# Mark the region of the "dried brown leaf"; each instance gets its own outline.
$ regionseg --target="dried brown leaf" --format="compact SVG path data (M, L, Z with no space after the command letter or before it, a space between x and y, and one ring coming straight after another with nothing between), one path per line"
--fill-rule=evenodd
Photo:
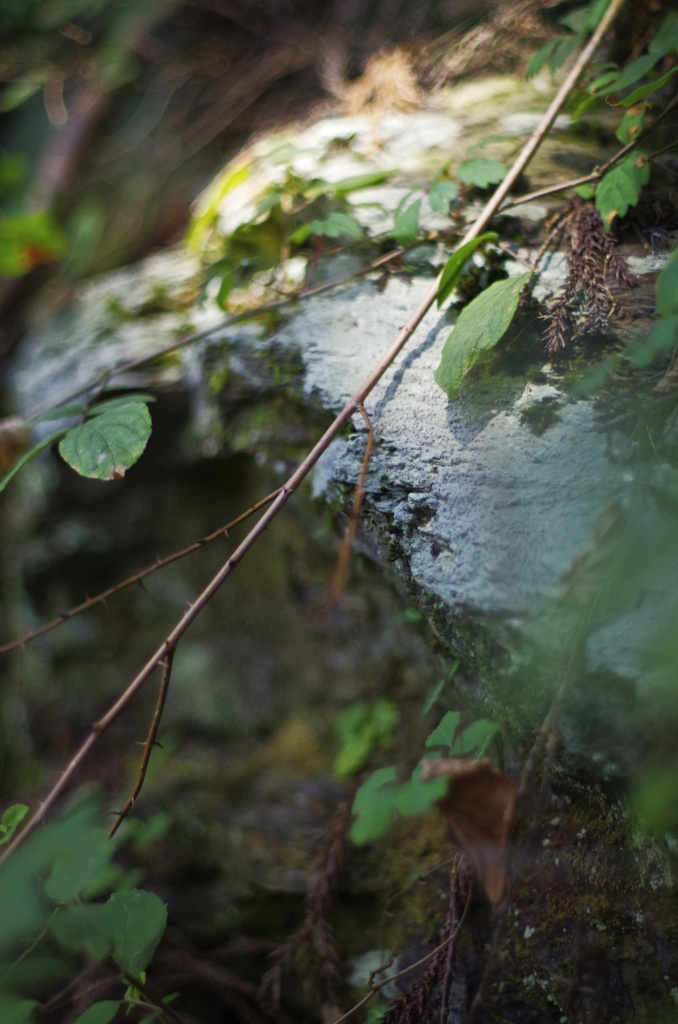
M512 779L498 770L489 759L457 758L445 758L425 761L421 778L428 779L440 776L448 776L448 792L437 803L447 821L453 841L472 863L490 901L496 903L503 897L507 880L508 842L515 812L517 789Z

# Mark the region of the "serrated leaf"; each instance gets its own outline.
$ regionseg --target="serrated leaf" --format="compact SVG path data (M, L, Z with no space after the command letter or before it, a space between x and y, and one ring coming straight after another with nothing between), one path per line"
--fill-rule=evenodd
M103 480L119 479L139 459L145 448L151 432L151 418L146 404L136 401L127 401L94 415L83 424L68 431L58 447L63 458L76 472L85 477Z
M459 712L454 712L448 711L439 724L426 739L425 743L426 747L436 747L441 746L446 748L448 752L452 750L456 734L459 724L460 716Z
M93 1004L73 1021L72 1024L110 1024L120 1009L121 1007L121 1001L105 1000Z
M418 198L403 210L399 209L396 213L393 229L391 233L399 245L406 246L413 242L417 237L419 229L419 220L422 200Z
M458 193L456 185L452 181L443 180L435 183L428 192L428 203L431 209L436 212L447 214L449 210L450 203L457 197Z
M437 305L439 309L455 288L460 278L465 265L480 245L487 241L497 241L498 235L494 232L488 232L459 247L452 255L446 264L443 270L438 289Z
M615 216L623 217L631 206L635 206L639 199L642 188L648 182L650 173L647 158L643 153L633 152L628 155L607 173L596 186L595 202L606 227L610 226Z
M499 184L505 176L507 168L504 162L499 160L477 157L462 163L457 169L457 175L464 184L482 188L486 188L494 184Z
M627 108L634 105L646 96L658 90L678 73L678 64L668 72L652 82L638 88L623 100L615 105Z
M462 310L455 327L446 340L440 363L435 374L436 383L445 391L450 399L454 400L464 375L480 358L482 353L494 347L507 330L515 314L522 290L532 275L529 271L516 277L494 283L486 289Z
M114 893L108 903L113 909L115 919L113 935L113 956L123 972L138 977L148 964L164 932L167 918L167 908L160 898L153 893L143 890L134 889Z

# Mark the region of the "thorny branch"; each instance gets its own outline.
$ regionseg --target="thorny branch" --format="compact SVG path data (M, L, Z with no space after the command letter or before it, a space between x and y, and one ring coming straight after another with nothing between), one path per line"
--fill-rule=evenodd
M278 495L280 488L261 499L229 523L185 548L156 561L153 565L149 566L76 606L61 614L52 620L21 636L0 646L0 655L22 646L97 604L104 602L113 595L132 585L141 581L149 575L184 557L193 553L220 537L225 536L238 525L272 501Z
M132 809L142 788L153 748L156 744L157 734L169 687L174 651L170 651L167 656L158 696L150 728L144 746L140 768L133 790L122 809L117 813L117 817L109 831L109 837L112 837Z
M119 697L94 725L59 777L23 828L6 847L0 861L0 865L19 848L45 818L61 794L68 786L100 737L113 723L159 665L175 647L186 631L274 519L332 442L351 419L404 347L438 296L438 277L420 304L407 321L387 352L287 481L255 525ZM546 136L558 113L600 42L620 12L624 0L612 0L605 14L548 108L503 181L458 245L463 245L482 233Z

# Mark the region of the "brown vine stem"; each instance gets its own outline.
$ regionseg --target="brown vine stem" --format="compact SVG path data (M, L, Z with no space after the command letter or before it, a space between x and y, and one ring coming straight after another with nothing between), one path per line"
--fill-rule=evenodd
M55 628L77 615L99 603L105 602L108 598L170 564L197 551L222 536L227 536L231 530L272 501L280 493L278 489L256 503L229 523L185 548L158 560L146 568L64 612L55 618L13 640L0 645L0 655L25 645L38 637Z
M153 748L156 744L157 734L169 687L174 651L170 651L168 655L165 664L160 688L152 720L144 746L141 763L136 781L132 791L122 809L118 812L115 820L108 833L109 838L113 836L134 806L137 798L142 789Z
M367 443L362 463L359 479L356 488L347 531L340 548L334 575L330 588L330 604L337 604L345 592L348 576L350 557L360 521L360 515L365 493L365 484L375 440L370 418L361 402L358 409L366 426L367 434Z
M45 818L57 799L74 777L101 735L109 728L158 666L176 646L182 636L274 519L336 437L350 420L401 351L437 297L438 277L415 311L404 325L390 348L288 480L255 525L120 696L94 725L59 777L23 828L7 846L0 860L0 865L25 841ZM545 137L559 111L600 41L614 21L623 4L623 0L612 0L602 20L504 180L459 244L464 245L483 231Z

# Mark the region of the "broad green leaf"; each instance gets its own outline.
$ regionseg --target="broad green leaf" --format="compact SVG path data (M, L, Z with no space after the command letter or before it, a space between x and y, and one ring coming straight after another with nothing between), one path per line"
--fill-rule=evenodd
M29 451L25 453L15 462L13 466L0 477L0 492L4 490L7 485L16 473L25 465L46 448L56 441L64 437L68 432L65 428L46 437Z
M391 799L388 790L399 784L395 765L375 771L357 790L352 808L355 818L349 834L351 841L359 846L377 837L389 827L393 820L394 813Z
M438 289L437 305L439 309L455 288L460 278L465 265L479 246L488 241L497 241L498 235L494 232L487 232L459 247L451 256L443 270Z
M40 1004L35 1000L27 999L0 992L0 1021L4 1024L35 1024L36 1019L35 1012Z
M454 712L448 711L439 724L427 738L425 743L426 747L437 747L441 746L447 748L448 752L451 751L454 745L455 736L458 729L460 717L459 712Z
M528 63L525 73L526 78L529 80L534 77L539 73L549 60L555 47L557 40L553 39L541 47L533 54Z
M655 34L648 44L648 51L655 52L664 55L672 51L678 52L678 11L668 11L666 15Z
M642 188L649 180L650 172L647 157L639 152L631 152L605 175L596 186L596 207L600 213L606 227L609 227L616 216L623 217L631 206L635 206L639 199Z
M597 96L601 93L608 90L611 85L616 83L618 76L618 70L611 70L603 73L598 76L589 84L588 89L589 93L593 96Z
M114 893L111 897L108 905L112 906L115 914L113 956L123 972L138 977L148 964L164 932L167 918L167 908L160 898L153 893L143 890L134 889Z
M139 458L145 449L151 430L151 416L145 403L137 401L129 401L95 415L83 424L68 431L59 446L59 451L66 462L82 476L103 480L120 479Z
M93 1004L73 1021L72 1024L110 1024L120 1009L122 1002L113 1000L105 1000Z
M652 82L640 87L634 91L622 101L615 105L627 108L632 106L648 95L658 90L678 73L678 63L669 72Z
M28 806L23 804L14 804L3 813L0 825L0 846L10 841L16 829L28 812Z
M498 724L484 719L479 719L468 726L457 739L454 745L453 755L462 757L472 755L479 758L483 756L489 744L500 728Z
M429 813L434 809L436 802L447 793L447 781L444 777L440 777L424 781L421 776L424 759L417 764L408 781L394 791L394 799L393 803L395 815L405 817Z
M499 160L477 157L462 163L457 169L457 175L464 184L482 188L486 188L494 184L499 184L506 175L506 166L504 162Z
M615 134L617 138L622 144L626 145L635 139L639 134L643 126L646 104L643 104L630 109L625 113Z
M422 199L417 199L404 209L402 209L403 204L399 207L394 220L394 226L391 234L399 245L406 246L413 242L416 238L419 231L419 221Z
M626 66L620 73L614 85L615 90L622 90L634 85L644 77L658 62L661 58L661 54L655 53L649 53L643 55Z
M442 180L435 183L428 192L428 202L431 209L444 214L448 213L450 203L457 197L458 193L457 187L452 181Z
M310 234L318 237L337 238L344 236L360 239L364 236L363 228L357 220L349 214L339 211L331 212L328 217L322 220L314 220L308 224L303 225L289 236L289 241L295 244L302 244Z
M452 401L455 397L464 375L479 359L483 353L496 345L508 328L516 311L522 290L532 275L529 271L516 277L494 283L485 290L463 309L453 330L445 342L440 364L435 374L435 380Z
M84 952L96 962L100 963L109 955L113 947L115 914L109 902L105 904L84 903L69 905L58 909L50 922L50 932L61 946L73 952Z
M582 185L575 188L575 192L582 198L586 200L591 199L595 194L595 187L592 185L587 183Z
M144 405L155 402L155 397L149 394L143 393L133 393L122 397L106 399L95 404L88 408L87 413L88 417L98 416L105 413L116 412L124 408L130 404L142 403Z
M44 888L46 895L56 902L68 902L74 900L93 886L100 875L107 868L113 851L105 830L78 822L69 823L63 822L60 836L56 834L53 839L52 858L51 867L45 881Z

